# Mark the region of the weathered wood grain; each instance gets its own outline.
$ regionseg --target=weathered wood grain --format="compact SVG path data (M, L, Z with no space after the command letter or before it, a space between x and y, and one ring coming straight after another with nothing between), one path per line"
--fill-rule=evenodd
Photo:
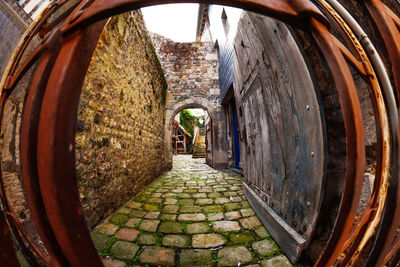
M258 197L252 197L250 202L259 202L256 209L273 236L292 261L296 260L309 241L315 225L322 199L324 180L325 152L325 143L322 114L314 85L301 52L287 26L270 18L245 12L240 21L234 44L236 57L234 65L234 89L239 109L240 132L242 144L241 157L244 163L245 182L248 187L246 194L251 196L250 191L255 192ZM299 243L298 235L305 239Z

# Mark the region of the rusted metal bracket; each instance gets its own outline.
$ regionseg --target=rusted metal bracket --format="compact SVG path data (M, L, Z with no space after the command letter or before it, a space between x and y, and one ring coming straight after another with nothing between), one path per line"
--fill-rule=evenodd
M377 165L377 172L371 199L361 218L358 223L351 231L343 244L336 244L340 249L333 253L325 251L321 258L329 258L328 262L332 263L347 249L351 246L350 250L346 251L347 255L341 264L352 264L358 256L365 245L375 232L381 217L386 197L389 177L390 155L390 131L388 117L383 96L377 76L369 59L360 42L357 37L335 9L330 4L324 0L318 1L322 8L326 10L349 45L360 60L361 66L356 67L360 72L367 75L368 81L371 89L370 94L371 99L374 109L375 119L377 127L378 150L376 159ZM352 226L353 222L348 222Z
M334 229L323 253L320 257L315 266L330 266L336 258L329 257L328 255L336 255L345 241L350 231L355 218L358 205L360 199L363 180L363 174L365 166L365 152L364 135L361 111L357 93L352 76L346 62L341 50L336 45L335 37L330 34L324 26L317 21L312 20L313 27L311 30L314 37L326 58L333 75L339 95L344 121L346 132L346 155L347 169L346 169L344 190Z
M388 190L385 208L374 246L369 256L367 266L382 266L390 260L390 255L395 255L395 251L400 246L393 242L396 232L400 222L400 192L399 147L400 141L395 138L393 146L396 150L393 156L392 173ZM400 38L400 20L381 0L369 0L364 2L369 11L384 41L392 66L392 70L397 90L398 104L400 100L400 46L399 42ZM397 126L397 132L400 133L400 128Z

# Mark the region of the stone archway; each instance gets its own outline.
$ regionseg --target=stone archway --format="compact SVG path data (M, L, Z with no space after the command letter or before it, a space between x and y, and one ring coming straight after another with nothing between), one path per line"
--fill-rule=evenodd
M166 107L165 130L165 144L170 166L172 167L172 149L170 145L170 141L172 137L172 126L174 117L181 111L188 108L200 108L206 111L210 117L212 128L212 148L213 158L211 162L207 163L213 167L220 167L226 163L222 161L226 159L223 154L226 154L226 152L221 150L223 140L221 140L219 132L224 130L224 121L221 121L221 116L223 116L219 107L215 107L208 99L200 97L193 97L177 103L172 103ZM214 159L215 155L219 155L218 157Z

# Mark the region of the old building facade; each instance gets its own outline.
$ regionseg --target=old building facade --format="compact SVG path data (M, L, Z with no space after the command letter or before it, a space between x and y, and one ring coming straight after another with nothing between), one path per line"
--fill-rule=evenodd
M218 78L218 63L217 52L213 47L210 42L178 43L156 34L152 34L152 38L156 51L164 72L168 86L168 93L166 97L166 113L165 124L166 140L171 140L173 120L180 111L186 108L201 108L206 111L210 118L208 127L211 131L207 140L207 163L211 166L217 168L222 168L227 166L227 144L225 138L225 119L220 107L220 90Z

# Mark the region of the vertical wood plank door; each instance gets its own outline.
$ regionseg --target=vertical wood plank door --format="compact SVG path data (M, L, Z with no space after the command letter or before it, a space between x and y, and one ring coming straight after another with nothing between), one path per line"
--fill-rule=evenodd
M241 164L246 178L244 186L247 198L270 233L292 262L296 261L307 246L316 223L323 195L326 138L325 137L323 113L318 100L318 94L304 58L288 27L281 22L248 12L244 12L239 23L237 35L234 41L235 56L234 73L234 89L239 111L239 117L241 149Z

